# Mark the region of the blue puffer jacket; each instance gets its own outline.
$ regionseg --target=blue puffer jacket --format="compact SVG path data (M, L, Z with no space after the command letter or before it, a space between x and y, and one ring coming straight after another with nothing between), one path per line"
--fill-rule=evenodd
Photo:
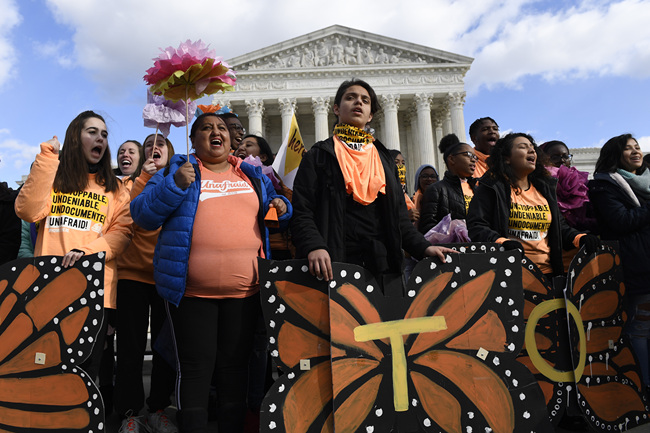
M169 170L161 170L149 180L143 191L131 201L131 211L134 223L147 230L153 230L162 227L154 253L154 277L158 293L165 299L177 306L184 295L194 220L198 205L201 182L199 164L192 153L189 161L195 166L196 180L184 191L174 183L174 174L187 160L186 155L175 155L171 160ZM260 201L260 210L258 217L260 233L264 233L263 241L266 258L271 257L268 239L268 231L264 224L264 217L272 199L281 198L287 206L287 212L278 218L281 226L287 224L293 213L291 203L284 197L277 195L271 181L262 173L261 168L252 166L232 157L228 159L235 167L236 171L240 170L251 180L251 185L257 194Z

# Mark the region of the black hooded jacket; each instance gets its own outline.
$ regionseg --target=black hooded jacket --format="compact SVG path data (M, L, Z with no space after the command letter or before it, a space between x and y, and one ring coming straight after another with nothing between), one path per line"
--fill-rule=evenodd
M14 207L15 201L18 194L18 190L14 190L8 187L7 182L0 182L0 265L16 259L20 245L21 239L21 220L17 217Z
M589 182L589 197L594 209L603 240L614 240L618 241L626 288L627 292L633 294L650 294L650 204L634 194L631 188L627 188L624 179L622 184L617 183L611 173L596 173L593 180Z
M475 190L475 194L470 204L467 219L468 232L470 239L474 242L494 242L499 238L508 236L508 228L511 199L510 198L511 186L491 177L489 170L480 180ZM551 212L551 224L548 230L548 239L551 263L554 275L564 274L562 255L562 248L568 250L574 248L573 241L580 232L570 227L565 221L558 209L556 194L556 179L551 176L534 181L533 185L547 201Z
M319 249L327 250L333 262L345 262L346 248L345 242L346 202L348 196L346 192L343 175L335 153L333 137L313 145L304 155L294 182L293 199L294 214L291 223L292 239L297 250L296 258L305 258L312 251ZM379 203L383 218L383 228L389 272L401 275L403 260L402 248L417 258L422 258L425 250L430 245L411 223L407 213L404 197L394 161L385 147L377 139L374 143L378 151L386 176L386 195Z
M421 209L419 223L418 227L421 233L426 234L429 230L440 222L446 215L451 213L451 219L466 219L466 209L464 195L459 177L446 171L443 179L429 186L425 192ZM468 178L468 182L472 190L476 187L476 179L472 178Z

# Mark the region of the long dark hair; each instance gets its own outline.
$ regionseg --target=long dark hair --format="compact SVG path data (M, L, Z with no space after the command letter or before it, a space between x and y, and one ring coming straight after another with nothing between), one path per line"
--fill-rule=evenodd
M89 167L84 155L81 139L81 134L87 120L94 117L105 123L104 117L92 111L83 111L70 124L67 129L63 145L59 153L59 166L56 173L53 185L55 191L66 193L84 191L88 185L88 179ZM115 192L119 188L120 182L112 171L110 149L107 143L103 158L99 161L95 179L97 184L104 187L105 192Z
M536 163L534 171L528 175L528 179L532 184L539 180L550 176L544 165L543 159L539 157L541 152L535 142L531 135L524 133L510 133L499 139L493 147L486 161L489 167L489 173L492 178L499 180L510 186L517 192L521 189L514 183L515 175L511 165L506 163L506 158L511 156L513 144L514 140L519 137L523 137L529 140L533 146L537 154Z
M620 166L620 160L624 150L627 145L628 140L632 139L639 143L631 134L627 133L609 139L603 146L601 149L599 157L596 163L595 170L596 173L608 173L615 172Z

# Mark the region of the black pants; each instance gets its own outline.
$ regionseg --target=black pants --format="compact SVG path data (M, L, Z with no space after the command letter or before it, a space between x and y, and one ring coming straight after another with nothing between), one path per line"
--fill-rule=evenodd
M210 385L214 369L216 368L218 431L223 432L242 432L246 409L246 403L248 380L248 362L252 351L254 334L260 312L259 293L243 299L212 299L184 297L177 308L168 303L170 315L172 320L180 369L180 388L176 392L179 411L179 425L181 432L205 432L207 427L207 414Z
M154 285L136 281L122 279L118 281L117 302L117 359L116 382L114 393L114 403L116 411L123 417L130 410L135 415L144 407L145 395L142 373L150 315L151 317L151 342L153 347L167 317L163 299L157 293ZM170 405L176 379L176 370L154 349L153 352L150 395L146 402L150 412L154 412Z

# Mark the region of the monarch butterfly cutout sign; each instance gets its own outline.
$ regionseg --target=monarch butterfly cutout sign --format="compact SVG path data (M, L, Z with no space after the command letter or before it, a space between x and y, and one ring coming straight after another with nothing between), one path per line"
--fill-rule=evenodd
M523 299L520 258L518 252L496 252L489 254L451 254L444 263L433 259L422 260L414 270L403 297L385 297L373 277L361 267L338 263L333 264L335 279L328 284L311 277L305 261L260 261L263 306L272 355L285 374L275 383L264 400L261 421L262 431L297 432L415 431L430 432L490 431L502 433L517 431L551 432L543 395L533 375L515 359L524 344Z
M85 256L72 267L66 268L61 267L62 256L44 256L17 260L0 266L0 431L17 432L99 432L104 430L104 411L101 395L90 377L78 366L89 356L103 321L104 253Z
M305 151L304 143L299 129L296 117L294 112L292 116L291 123L289 131L282 144L273 163L273 168L280 177L282 181L289 189L293 190L293 183L303 155Z

